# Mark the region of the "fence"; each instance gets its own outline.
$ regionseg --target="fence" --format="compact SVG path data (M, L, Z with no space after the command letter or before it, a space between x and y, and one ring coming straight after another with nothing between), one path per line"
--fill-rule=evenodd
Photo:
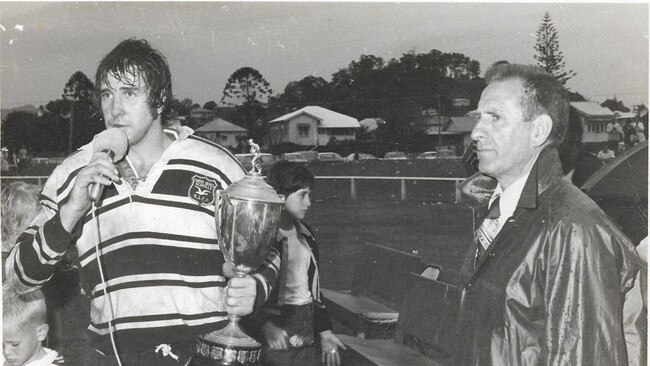
M314 197L319 199L336 198L367 199L394 199L398 198L403 201L409 200L430 201L461 202L462 194L458 188L458 183L466 179L458 177L399 177L357 176L316 176L317 182L317 189L313 192ZM344 195L340 192L350 192Z
M409 200L456 202L462 202L462 193L457 187L459 182L467 178L453 177L394 177L362 176L316 176L318 189L313 194L314 198L321 199L346 198L357 199L394 199L398 198L403 201ZM0 181L4 185L11 181L19 180L37 184L41 186L47 178L46 176L1 176ZM422 181L427 184L417 184Z
M36 185L42 186L45 182L48 177L46 176L1 176L0 181L2 185L7 184L13 181L23 181L27 183L38 184Z

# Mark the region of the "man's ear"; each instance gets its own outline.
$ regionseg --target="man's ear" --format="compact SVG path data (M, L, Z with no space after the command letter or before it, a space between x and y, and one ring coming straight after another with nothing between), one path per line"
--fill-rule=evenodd
M40 324L36 329L37 337L38 341L42 342L43 341L45 340L49 331L49 325L47 324Z
M543 114L534 119L531 123L532 123L531 130L531 141L534 146L538 147L543 145L548 139L551 133L553 126L553 122L549 115Z

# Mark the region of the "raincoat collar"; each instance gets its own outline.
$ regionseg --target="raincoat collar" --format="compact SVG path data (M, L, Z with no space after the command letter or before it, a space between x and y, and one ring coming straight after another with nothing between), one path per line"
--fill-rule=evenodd
M562 170L557 149L553 147L547 147L542 150L530 172L527 180L525 184L513 216L507 221L518 221L523 215L525 210L533 210L537 209L539 202L538 200L539 196L557 182L562 179ZM481 267L498 245L499 238L505 233L513 229L515 227L506 223L494 239L493 243L482 256L473 261L471 267L468 263L466 268L461 271L465 283L469 283L478 273ZM474 243L471 249L474 253L476 244Z
M517 207L529 209L536 209L538 205L538 197L552 185L560 179L562 179L562 168L558 151L555 147L547 147L543 149L531 171L522 191Z

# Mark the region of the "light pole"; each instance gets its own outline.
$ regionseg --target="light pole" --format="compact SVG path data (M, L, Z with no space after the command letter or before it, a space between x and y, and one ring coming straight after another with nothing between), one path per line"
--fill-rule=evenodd
M70 100L72 101L68 101L70 107L69 111L62 111L60 114L63 119L68 120L68 145L67 154L72 154L73 138L74 113L74 100Z
M438 135L438 149L436 150L440 151L442 146L442 137L441 112L442 114L441 107L441 99L442 95L440 94L435 94L436 99L437 97L438 105L437 115Z

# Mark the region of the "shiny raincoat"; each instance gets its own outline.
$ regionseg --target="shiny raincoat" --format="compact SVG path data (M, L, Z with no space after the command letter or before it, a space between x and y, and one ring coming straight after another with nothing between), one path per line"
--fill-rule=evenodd
M625 292L631 287L639 265L639 260L631 243L594 202L563 177L557 149L547 147L540 155L528 178L513 216L508 220L485 253L475 260L476 244L472 245L461 268L464 284L458 323L459 348L458 363L462 365L605 365L609 366L626 365L627 360L622 322L622 309Z

